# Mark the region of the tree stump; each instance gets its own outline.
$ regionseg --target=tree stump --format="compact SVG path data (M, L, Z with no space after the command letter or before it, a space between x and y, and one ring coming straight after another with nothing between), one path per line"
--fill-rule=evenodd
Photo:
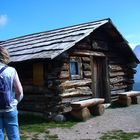
M75 109L70 112L72 116L76 118L77 119L83 120L84 121L90 118L91 116L89 109L86 107L85 107L81 109Z
M90 108L90 112L92 115L96 115L99 116L103 114L105 110L105 108L103 104L98 104L98 105L91 107Z
M131 97L127 97L121 98L119 97L118 103L120 104L118 105L125 106L130 106L132 102Z
M137 96L133 96L132 98L131 96L132 104L138 104L138 97Z

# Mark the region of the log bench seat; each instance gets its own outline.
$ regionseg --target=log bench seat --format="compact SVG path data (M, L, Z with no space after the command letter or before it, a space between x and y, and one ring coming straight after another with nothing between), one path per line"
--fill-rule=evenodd
M70 112L72 116L78 119L82 120L86 120L92 116L90 115L102 115L104 112L105 108L103 104L104 103L104 99L102 98L94 98L85 100L74 102L71 103L72 111Z
M128 106L132 104L138 104L138 96L140 96L140 91L131 91L127 92L119 93L118 96L119 96L118 101L119 105L126 106Z

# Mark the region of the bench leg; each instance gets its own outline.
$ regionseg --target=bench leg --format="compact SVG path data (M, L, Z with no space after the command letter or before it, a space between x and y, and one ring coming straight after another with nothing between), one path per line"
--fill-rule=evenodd
M132 101L131 102L131 97L120 98L120 96L118 101L119 105L124 106L130 106Z
M81 109L75 109L70 112L72 116L76 118L77 119L85 121L86 120L90 118L91 116L89 109L86 107L85 107Z
M99 116L103 114L105 110L105 108L103 104L98 104L98 105L91 107L90 108L90 112L92 115L96 115Z
M133 96L132 98L131 96L132 104L138 104L138 97L137 96Z

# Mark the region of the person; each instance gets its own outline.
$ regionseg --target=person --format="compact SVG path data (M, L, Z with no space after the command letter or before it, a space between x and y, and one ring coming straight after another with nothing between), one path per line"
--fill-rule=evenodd
M4 129L6 132L7 136L9 140L20 140L19 128L18 121L18 112L17 107L18 103L22 100L23 96L23 89L17 73L16 69L12 67L7 65L9 63L10 59L10 57L7 49L3 47L0 46L0 69L1 69L5 66L7 66L2 72L1 74L5 77L6 81L10 88L10 92L12 99L10 103L10 107L7 109L0 109L0 140L4 140Z

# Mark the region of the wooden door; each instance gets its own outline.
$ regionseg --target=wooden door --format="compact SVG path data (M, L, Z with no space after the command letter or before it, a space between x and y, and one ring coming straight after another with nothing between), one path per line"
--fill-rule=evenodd
M91 63L92 69L92 83L93 97L95 97L104 98L105 100L105 102L110 102L110 97L109 82L108 70L107 59L106 57L92 57L92 63L91 61L92 65Z

